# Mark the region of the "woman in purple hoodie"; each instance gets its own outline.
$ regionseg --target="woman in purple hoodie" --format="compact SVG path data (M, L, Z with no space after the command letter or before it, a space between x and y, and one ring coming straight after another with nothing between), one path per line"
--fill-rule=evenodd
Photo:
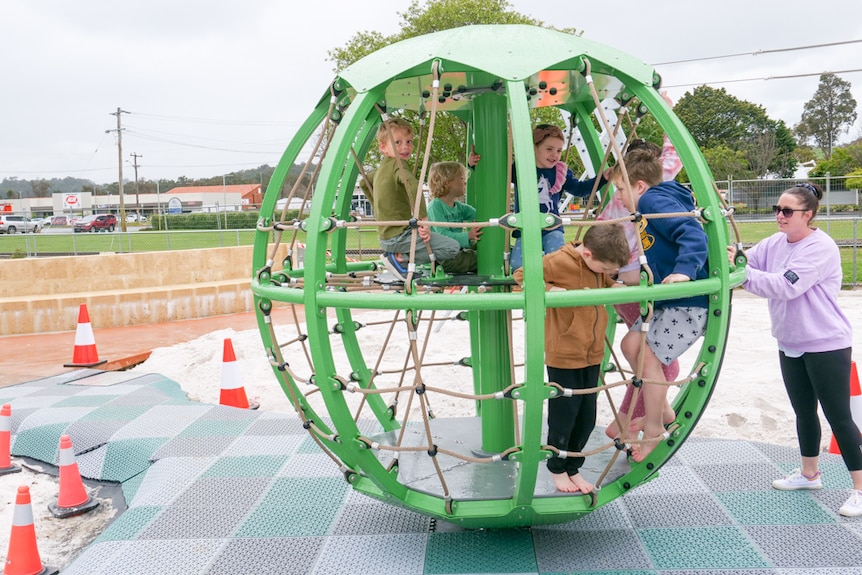
M786 477L773 481L773 487L782 490L821 489L822 483L818 463L821 444L821 428L818 413L818 401L829 423L853 482L853 493L838 511L843 516L862 516L862 437L852 417L850 406L850 387L852 332L850 323L839 307L837 300L842 281L842 267L838 246L826 233L810 225L816 215L822 195L821 187L803 182L783 192L773 210L780 230L746 251L749 273L743 288L767 299L772 325L772 333L778 342L780 367L787 392L796 416L797 435L801 454L801 467Z

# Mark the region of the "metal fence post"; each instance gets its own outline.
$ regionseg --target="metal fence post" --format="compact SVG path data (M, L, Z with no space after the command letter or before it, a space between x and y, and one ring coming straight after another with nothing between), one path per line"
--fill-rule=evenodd
M858 217L853 220L853 251L852 262L853 288L855 289L857 286L857 255L858 251L857 230L859 220Z
M734 206L734 198L733 183L732 176L728 175L728 204L732 206L733 204Z
M825 176L826 192L825 190L826 204L827 232L827 234L830 234L831 227L830 222L830 202L831 204L830 195L831 188L830 183L830 173L826 172Z

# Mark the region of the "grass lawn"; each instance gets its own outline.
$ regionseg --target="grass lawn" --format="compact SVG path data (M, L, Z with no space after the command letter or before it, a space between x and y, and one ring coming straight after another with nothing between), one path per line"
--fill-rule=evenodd
M152 231L81 233L51 233L0 235L0 253L23 257L29 254L77 254L111 252L163 251L244 245L252 245L257 231L249 229L242 230ZM816 220L819 226L838 242L849 246L841 249L845 285L851 285L862 280L860 269L862 262L858 250L852 247L856 239L862 240L862 231L859 227L860 218ZM380 252L376 228L370 227L358 231L352 229L347 231L346 248L352 252L361 251L360 259L375 259ZM749 246L778 231L775 222L770 219L753 221L743 220L737 222L743 244ZM576 226L566 228L566 238L571 241L578 235ZM282 242L291 242L294 232L285 232L282 236ZM296 241L305 243L307 235L303 232L297 232ZM734 241L733 230L729 228L730 238Z

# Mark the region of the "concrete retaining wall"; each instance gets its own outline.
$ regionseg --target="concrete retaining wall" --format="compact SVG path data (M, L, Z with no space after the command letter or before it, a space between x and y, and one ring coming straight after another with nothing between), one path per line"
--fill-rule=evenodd
M253 307L253 297L250 289L252 246L209 249L136 253L0 260L0 336L76 330L79 306L85 302L94 329L172 321L251 311Z

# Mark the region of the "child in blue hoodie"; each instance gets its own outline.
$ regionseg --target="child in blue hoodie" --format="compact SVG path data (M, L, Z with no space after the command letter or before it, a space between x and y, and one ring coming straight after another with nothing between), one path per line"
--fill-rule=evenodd
M663 168L658 158L647 150L632 150L625 158L628 182L620 169L615 169L613 175L614 186L623 194L629 194L636 199L637 211L645 216L639 225L641 240L655 283L675 283L707 278L707 236L700 223L694 217L650 218L650 214L685 213L695 210L694 198L690 190L673 181L662 181ZM646 337L647 346L641 346L642 319L638 319L623 338L620 347L628 362L635 368L643 361L641 379L665 382L662 365L668 365L690 348L705 332L709 300L705 294L677 299L656 301ZM676 418L666 398L668 386L647 384L640 388L644 398L644 440L660 439L665 431L662 421L671 421ZM633 447L634 461L641 461L655 448L655 442Z

